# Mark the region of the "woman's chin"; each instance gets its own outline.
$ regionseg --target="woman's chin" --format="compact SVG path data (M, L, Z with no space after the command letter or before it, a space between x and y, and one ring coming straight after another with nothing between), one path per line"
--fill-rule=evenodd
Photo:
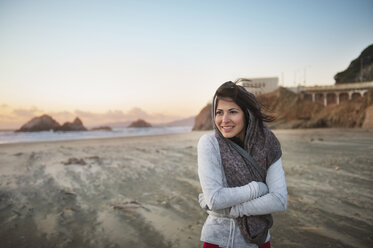
M228 132L229 133L224 132L221 134L225 137L223 138L232 138L235 136L233 134Z

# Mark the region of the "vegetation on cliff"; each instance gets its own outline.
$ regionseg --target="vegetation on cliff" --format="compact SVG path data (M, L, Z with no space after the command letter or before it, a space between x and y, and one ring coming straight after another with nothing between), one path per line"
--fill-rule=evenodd
M373 44L369 46L360 54L360 56L359 57L352 61L347 69L341 72L337 73L334 77L336 84L350 83L357 82L361 82L372 81L373 79Z

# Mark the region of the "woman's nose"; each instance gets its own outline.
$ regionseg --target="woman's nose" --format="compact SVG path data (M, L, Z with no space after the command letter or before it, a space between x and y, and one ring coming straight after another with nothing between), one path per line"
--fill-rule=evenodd
M224 114L223 117L223 122L226 123L230 121L230 119L228 115L226 114Z

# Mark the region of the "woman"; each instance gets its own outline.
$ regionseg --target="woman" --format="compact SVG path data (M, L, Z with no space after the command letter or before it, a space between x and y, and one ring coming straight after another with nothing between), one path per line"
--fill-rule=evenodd
M284 172L281 161L281 147L275 135L265 126L264 121L272 121L273 118L261 112L260 104L256 100L255 96L236 84L239 80L234 83L230 81L225 83L218 88L213 99L212 111L215 134L207 134L201 137L198 144L198 172L203 193L199 195L200 205L209 213L202 230L201 239L204 243L204 248L213 247L255 247L266 248L270 247L270 238L269 229L273 224L271 213L285 210L287 205L287 192Z

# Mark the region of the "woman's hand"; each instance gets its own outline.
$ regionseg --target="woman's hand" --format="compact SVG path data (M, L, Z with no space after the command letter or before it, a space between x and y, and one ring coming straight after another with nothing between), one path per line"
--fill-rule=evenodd
M262 196L268 193L269 191L269 190L266 184L262 182L256 182L258 185L259 190L258 195L258 197ZM202 209L207 210L209 210L208 206L205 200L204 195L205 194L201 193L199 195L199 203ZM231 210L231 207L230 208Z
M266 189L264 188L260 189L262 187L265 185L268 189L269 192L255 199L236 205L231 208L230 215L234 217L243 216L260 215L269 214L275 212L285 211L287 207L287 194L288 196L286 185L285 175L284 171L282 167L282 163L281 158L270 166L267 171L266 184L258 183L260 191Z
M257 182L259 187L259 196L262 196L268 193L269 191L268 187L265 183L261 182Z
M207 210L209 210L208 206L204 198L204 197L203 193L200 193L199 196L199 203L202 209Z

